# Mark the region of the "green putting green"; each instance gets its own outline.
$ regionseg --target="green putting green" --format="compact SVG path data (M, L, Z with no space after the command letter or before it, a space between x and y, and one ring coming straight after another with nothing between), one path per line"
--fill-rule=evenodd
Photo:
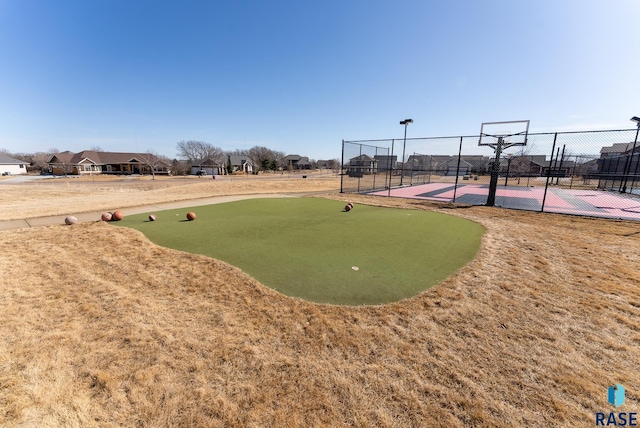
M388 303L418 294L441 281L469 262L478 251L484 229L480 224L453 216L431 212L357 205L349 212L344 211L345 202L313 198L284 198L280 199L252 199L220 204L155 212L157 221L147 221L148 214L128 216L117 224L134 228L142 232L152 241L160 245L188 252L202 254L225 261L241 269L262 283L287 295L319 303L355 305ZM190 210L197 214L196 221L186 221L186 214Z

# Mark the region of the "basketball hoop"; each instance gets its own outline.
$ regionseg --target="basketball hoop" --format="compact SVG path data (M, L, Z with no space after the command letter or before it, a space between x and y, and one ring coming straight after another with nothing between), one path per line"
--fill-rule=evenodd
M500 159L502 150L515 146L525 146L527 143L529 124L530 120L524 120L520 121L488 122L482 124L480 134L478 146L488 146L494 149L494 161L492 167L489 191L486 206L495 206L495 196L500 168Z

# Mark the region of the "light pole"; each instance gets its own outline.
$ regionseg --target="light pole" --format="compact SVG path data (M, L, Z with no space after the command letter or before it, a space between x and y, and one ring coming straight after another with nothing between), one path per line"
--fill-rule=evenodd
M625 171L624 186L623 184L622 193L626 193L628 177L633 159L638 138L638 134L640 131L640 118L636 116L629 119L637 124L637 129L629 161L626 166ZM634 180L635 182L635 177Z
M404 136L403 151L402 158L401 175L400 186L404 185L403 184L404 166L405 151L406 145L406 138L407 128L408 124L413 123L413 119L406 119L402 121L400 121L400 125L404 125L405 129L404 130Z

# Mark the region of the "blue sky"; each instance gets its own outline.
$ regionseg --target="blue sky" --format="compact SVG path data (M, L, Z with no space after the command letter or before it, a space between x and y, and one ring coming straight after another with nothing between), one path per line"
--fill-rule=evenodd
M53 149L77 151L97 146L109 151L153 151L174 158L178 140L201 140L230 151L259 145L320 160L341 157L341 140L402 138L404 129L398 121L412 117L407 137L419 137L479 134L481 122L531 119L531 132L634 128L629 118L640 113L640 1L634 0L426 0L388 1L379 0L267 1L0 0L0 147L13 152L33 152Z

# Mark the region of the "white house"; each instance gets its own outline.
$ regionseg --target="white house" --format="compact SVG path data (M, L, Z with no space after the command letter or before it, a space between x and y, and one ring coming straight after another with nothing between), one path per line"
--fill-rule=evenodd
M232 172L242 172L246 174L253 174L253 163L251 159L247 156L241 155L230 155L228 159Z
M2 155L0 155L0 175L10 175L27 174L27 164L23 161L15 159Z

